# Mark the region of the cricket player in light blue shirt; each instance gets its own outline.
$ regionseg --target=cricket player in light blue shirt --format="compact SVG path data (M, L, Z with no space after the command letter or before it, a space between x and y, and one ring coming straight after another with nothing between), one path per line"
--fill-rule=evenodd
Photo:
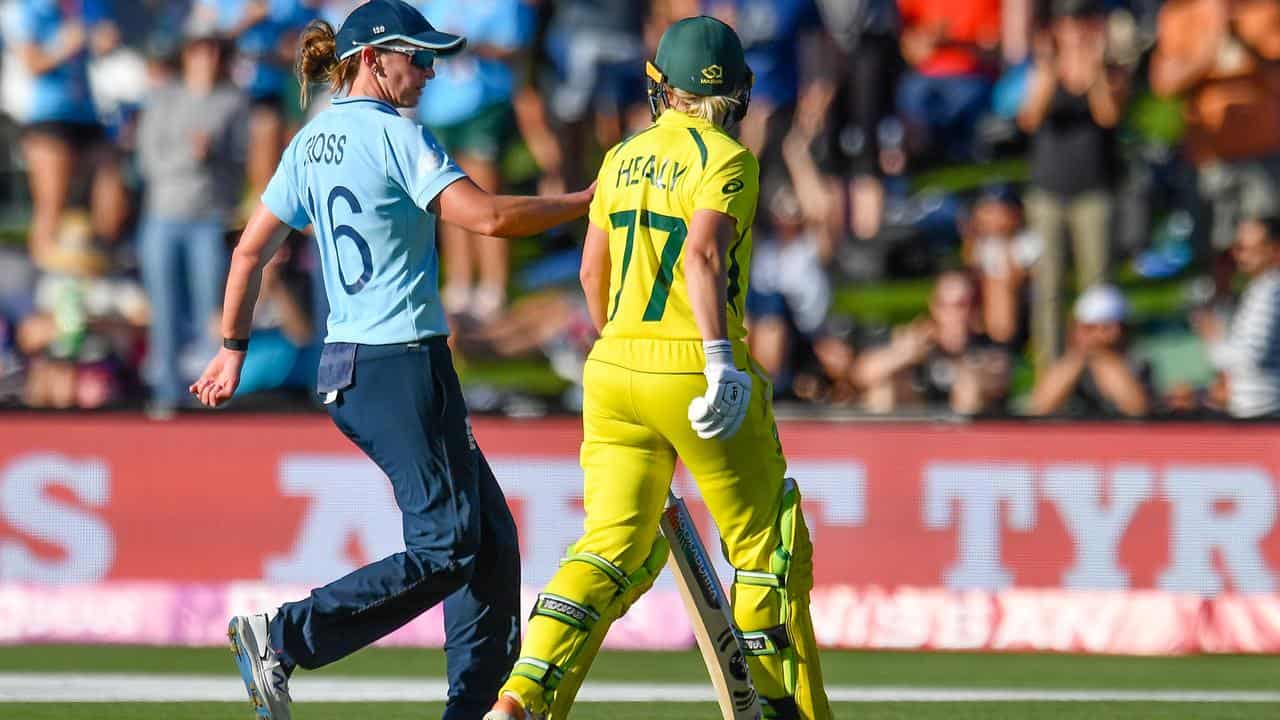
M362 567L271 613L231 618L229 631L241 675L259 718L290 718L288 680L295 667L318 668L359 650L443 601L450 686L444 720L481 717L512 666L519 643L519 558L515 526L501 491L475 440L446 342L447 330L437 292L436 220L440 218L486 235L514 237L536 234L585 214L594 189L547 197L494 196L480 189L455 166L430 133L396 111L416 106L436 56L460 52L465 39L436 31L416 9L400 0L373 0L354 9L336 34L327 23L315 22L303 33L299 67L306 84L327 83L341 98L306 125L290 144L233 254L224 303L222 349L190 389L206 406L220 406L234 395L245 356L262 270L282 241L284 227L312 227L319 250L330 310L317 387L335 424L387 474L403 518L405 550Z
M284 152L279 169L261 199L272 214L297 230L312 224L322 258L325 285L330 304L326 343L399 344L449 333L437 291L436 215L428 209L444 188L465 177L426 129L400 115L390 103L370 97L341 97L299 132Z

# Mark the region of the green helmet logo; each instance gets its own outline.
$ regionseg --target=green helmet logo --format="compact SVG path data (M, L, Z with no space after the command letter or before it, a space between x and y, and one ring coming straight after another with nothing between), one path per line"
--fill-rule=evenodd
M722 66L718 65L712 65L701 69L702 83L705 85L719 85L724 83L724 74Z

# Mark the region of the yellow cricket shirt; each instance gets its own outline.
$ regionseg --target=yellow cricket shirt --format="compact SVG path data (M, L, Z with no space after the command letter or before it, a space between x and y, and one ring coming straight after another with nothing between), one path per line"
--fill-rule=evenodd
M715 210L731 216L737 221L737 237L727 251L727 327L739 367L746 367L744 309L752 246L751 229L759 194L759 165L752 153L714 124L673 110L666 110L651 127L612 147L603 161L589 215L590 223L608 232L611 269L607 323L590 357L637 370L660 372L701 372L705 363L700 334L689 301L683 266L683 249L691 218L697 209Z

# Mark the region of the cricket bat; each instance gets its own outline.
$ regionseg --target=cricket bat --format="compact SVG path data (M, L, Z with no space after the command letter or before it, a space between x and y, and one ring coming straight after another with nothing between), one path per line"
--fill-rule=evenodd
M678 587L687 607L697 642L710 675L724 720L759 720L762 716L762 710L743 655L739 638L732 623L729 603L716 572L683 500L669 491L667 503L660 520L660 528L671 548L671 562Z

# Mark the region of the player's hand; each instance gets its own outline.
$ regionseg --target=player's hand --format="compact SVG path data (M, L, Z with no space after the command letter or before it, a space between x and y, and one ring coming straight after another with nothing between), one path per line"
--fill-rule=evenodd
M739 430L749 406L752 384L750 375L734 367L731 346L728 340L704 341L707 358L707 364L704 370L708 385L706 394L693 398L688 409L688 417L695 432L701 439L729 439Z
M189 391L199 399L201 403L209 407L218 407L228 401L233 395L238 384L246 353L222 348L209 364L198 380L189 387Z

